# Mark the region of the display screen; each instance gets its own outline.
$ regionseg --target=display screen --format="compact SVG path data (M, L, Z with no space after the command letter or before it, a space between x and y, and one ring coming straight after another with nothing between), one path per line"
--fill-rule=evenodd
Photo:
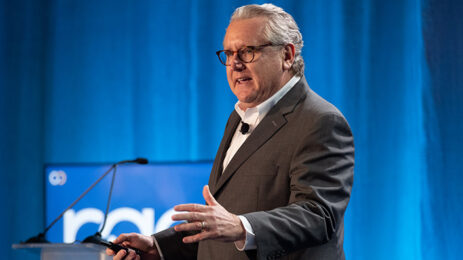
M112 240L121 233L134 232L150 235L156 232L166 229L174 224L171 217L175 205L185 203L197 203L204 204L202 193L203 186L207 184L212 165L211 161L204 163L180 163L137 165L122 165L117 167L107 221L102 233L103 238ZM104 217L112 180L113 172L111 172L99 183L80 201L72 208L65 213L62 219L57 222L47 233L46 237L50 242L61 243L71 243L81 241L100 230ZM101 176L109 169L112 165L49 165L45 167L46 208L45 213L47 226Z

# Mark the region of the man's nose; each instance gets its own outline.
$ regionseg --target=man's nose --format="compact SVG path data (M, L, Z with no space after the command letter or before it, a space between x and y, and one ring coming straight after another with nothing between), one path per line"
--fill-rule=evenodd
M244 63L241 60L238 55L238 53L235 53L232 57L230 62L232 63L230 65L233 70L240 71L246 68L245 67Z

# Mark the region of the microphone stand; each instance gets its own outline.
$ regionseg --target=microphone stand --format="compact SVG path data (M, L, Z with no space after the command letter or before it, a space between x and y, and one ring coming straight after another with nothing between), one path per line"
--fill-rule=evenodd
M110 205L114 183L116 175L117 167L117 163L113 168L113 172L111 184L109 193L108 198L106 209L102 226L99 231L97 231L94 235L90 236L89 236L82 241L84 243L90 243L101 244L107 242L107 241L102 238L101 234L103 231L106 223Z
M102 176L98 179L88 188L72 203L64 210L62 212L52 223L47 226L43 232L38 234L37 236L29 238L26 242L22 242L22 244L33 243L48 243L50 242L45 239L45 235L50 228L59 220L62 218L65 212L77 204L89 191L93 189L95 185L99 183L106 175L110 173L117 164L113 164Z
M143 158L138 158L134 160L124 160L112 165L105 173L101 176L88 188L70 205L64 210L62 212L53 222L46 227L44 231L35 236L28 239L24 242L21 242L21 244L38 243L51 243L45 239L45 235L50 228L59 220L62 218L65 212L74 206L91 190L105 177L114 169L120 164L131 163L144 164L148 163L147 159ZM106 216L108 212L109 204L111 196L114 180L114 174L113 178L106 211L104 222L106 222ZM104 224L103 227L96 235L100 233L104 229ZM99 236L101 237L101 233Z

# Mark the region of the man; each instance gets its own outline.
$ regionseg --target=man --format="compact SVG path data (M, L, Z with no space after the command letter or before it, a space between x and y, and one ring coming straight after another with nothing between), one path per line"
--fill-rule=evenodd
M144 253L141 259L335 259L344 259L343 244L343 216L349 200L353 179L354 151L353 138L347 122L337 109L310 90L303 75L304 65L301 55L302 37L292 17L280 8L270 4L243 6L234 12L223 42L224 50L217 53L221 62L226 65L228 82L238 101L227 123L224 135L214 162L208 186L204 187L203 194L207 205L187 204L175 206L175 210L180 211L172 219L187 221L172 228L149 237L138 234L122 234L113 242L141 249ZM135 253L120 251L113 259L140 259ZM115 253L108 249L107 254Z

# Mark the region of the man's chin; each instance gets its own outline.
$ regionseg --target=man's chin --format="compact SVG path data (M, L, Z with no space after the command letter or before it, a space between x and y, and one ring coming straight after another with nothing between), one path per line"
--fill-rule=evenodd
M245 109L254 107L258 105L255 98L242 98L244 99L239 99L239 105L241 109L245 110Z

